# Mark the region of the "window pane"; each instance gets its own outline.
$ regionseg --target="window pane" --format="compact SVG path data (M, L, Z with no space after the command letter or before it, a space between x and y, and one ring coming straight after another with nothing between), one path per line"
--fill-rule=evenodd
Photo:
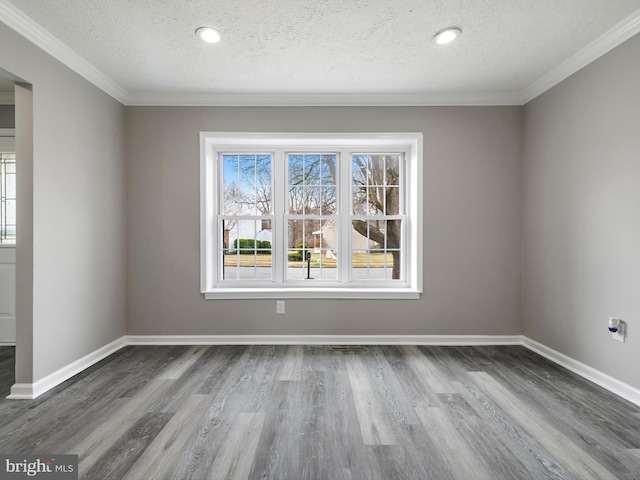
M321 156L317 155L306 155L304 161L304 185L320 185L322 178L321 160Z
M320 194L321 194L320 201L320 215L333 215L337 213L337 191L336 187L329 186L331 187L322 187Z
M222 279L227 280L251 279L260 280L272 280L273 276L272 259L272 247L271 220L256 220L226 219L222 221L223 237L223 262L224 266Z
M312 220L296 219L288 221L288 249L313 248L317 240L317 235L320 229L320 220Z
M352 184L361 186L363 185L367 185L369 166L369 156L365 155L352 155Z
M272 201L271 172L272 164L270 155L223 155L223 171L224 197L222 203L221 213L227 215L267 215L272 213Z
M397 215L401 213L400 196L400 155L352 155L352 212L356 215Z
M386 185L399 185L400 173L400 155L390 155L386 157Z
M372 155L370 161L369 165L369 169L367 173L369 185L385 185L385 156L379 155Z
M5 179L5 185L6 189L4 194L7 198L16 199L16 177L15 173L7 173ZM11 166L15 167L15 163Z
M271 185L272 182L271 177L272 172L271 171L271 155L257 155L255 158L256 184L261 185Z
M322 185L336 185L337 155L323 155L321 160L322 162L321 168L322 170L321 174L322 180Z
M15 155L12 153L0 153L0 243L14 243L16 231L16 172Z
M385 190L385 215L396 215L400 214L400 188L395 186L387 186Z
M288 155L288 182L290 186L302 185L304 180L304 155Z
M7 226L11 225L15 225L17 220L16 217L16 200L6 200L6 222Z
M305 197L306 193L306 188L299 186L294 186L289 188L288 196L289 210L289 214L304 214L304 207L306 203Z
M224 185L239 185L238 155L223 155L223 181Z
M335 213L336 205L335 195L337 155L322 155L312 154L306 155L296 154L288 156L288 179L289 185L288 204L288 211L292 214L306 213L311 214L319 214L326 207L328 212Z
M239 155L238 158L238 168L240 181L239 184L242 185L255 185L257 182L256 176L257 172L256 165L256 155Z
M351 260L352 262L352 280L393 280L393 270L394 260L392 254L388 252L376 251L353 251Z
M338 271L337 240L337 223L335 219L317 220L293 219L288 222L287 273L287 280L317 279L322 280L336 280Z
M224 186L224 195L222 213L228 215L239 215L243 213L244 199L246 192L243 192L241 188L234 184Z
M251 204L251 208L254 209L256 215L267 215L272 213L272 208L273 204L272 199L272 189L270 185L261 185L257 186L253 192L253 203Z
M353 220L352 225L353 229L352 238L352 279L400 279L402 275L402 253L401 249L402 233L402 220L375 220L371 221L359 220Z

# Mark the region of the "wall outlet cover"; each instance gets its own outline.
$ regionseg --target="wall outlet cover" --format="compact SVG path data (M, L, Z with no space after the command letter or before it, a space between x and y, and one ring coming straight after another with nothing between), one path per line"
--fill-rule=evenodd
M612 334L612 339L621 342L625 343L625 327L624 323L620 322L618 331L613 333Z

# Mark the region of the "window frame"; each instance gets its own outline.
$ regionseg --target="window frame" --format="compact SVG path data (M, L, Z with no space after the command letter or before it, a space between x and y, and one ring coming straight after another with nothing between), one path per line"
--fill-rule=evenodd
M8 246L9 247L15 247L17 240L17 232L9 236L6 234L8 210L9 212L8 202L14 202L13 213L14 219L16 214L16 207L17 199L16 188L17 190L16 177L17 173L15 169L17 169L15 147L15 129L0 129L0 153L3 157L0 166L2 170L0 177L0 211L0 247ZM7 191L8 190L7 179L8 175L14 175L13 184L14 196L8 196ZM11 156L14 167L14 172L11 173L6 171L7 161ZM17 225L11 224L15 229Z
M201 292L206 299L332 298L418 299L422 293L422 181L422 133L404 133L279 133L200 132L200 262ZM351 282L350 262L339 262L341 284L316 286L293 282L284 283L251 281L249 286L246 282L238 282L237 286L221 285L216 277L221 266L218 209L221 196L219 185L220 168L218 158L221 153L256 153L272 153L273 216L272 231L273 236L272 251L274 279L284 279L286 249L281 246L287 243L286 198L288 154L303 152L334 152L338 154L338 212L342 212L342 203L352 201L350 175L352 153L403 153L405 157L405 181L399 188L407 190L401 196L404 206L406 245L402 270L406 274L403 280ZM351 252L351 235L340 235L340 252ZM277 174L278 157L284 159L284 175ZM349 219L337 222L341 226L355 216L350 210Z

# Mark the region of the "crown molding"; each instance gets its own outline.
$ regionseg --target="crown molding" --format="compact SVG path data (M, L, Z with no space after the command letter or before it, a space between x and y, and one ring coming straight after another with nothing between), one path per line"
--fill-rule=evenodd
M129 106L497 106L524 105L640 32L640 8L595 40L520 92L466 93L355 94L268 94L194 93L168 93L139 91L129 92L91 64L6 0L0 0L0 21L123 104ZM11 103L4 94L0 94L0 104Z
M522 105L521 95L514 93L484 93L476 94L472 93L450 94L425 93L405 94L256 94L177 93L171 94L161 93L135 92L127 97L125 104L131 106L455 106L475 106Z
M6 0L0 0L0 21L53 57L123 104L127 94L125 89L116 83L74 51Z
M527 103L607 53L640 32L640 8L585 47L553 69L522 91L523 104Z

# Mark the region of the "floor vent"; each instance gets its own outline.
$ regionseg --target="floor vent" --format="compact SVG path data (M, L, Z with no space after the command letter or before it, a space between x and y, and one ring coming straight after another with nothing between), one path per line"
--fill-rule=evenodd
M333 345L328 347L331 351L348 352L358 352L367 351L368 347L363 345Z

